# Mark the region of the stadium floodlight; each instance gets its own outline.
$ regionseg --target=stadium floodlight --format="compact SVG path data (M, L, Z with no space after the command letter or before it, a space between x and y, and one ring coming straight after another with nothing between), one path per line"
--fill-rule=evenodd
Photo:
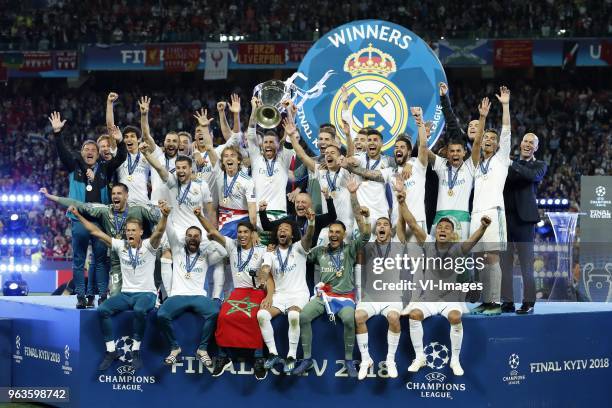
M9 198L7 194L2 194L1 199L1 201L6 202L10 199Z
M557 198L557 199L554 200L554 205L560 205L561 201L561 200Z
M32 273L33 272L37 272L38 271L38 267L35 265L31 265L30 269Z
M20 218L19 217L17 213L13 213L10 217L10 220L12 221L16 221Z
M543 227L545 224L546 223L542 220L541 220L537 223L537 227Z
M18 194L16 197L17 202L22 202L24 201L24 197L23 194Z
M10 238L8 241L9 245L15 245L15 240L14 238Z
M16 200L16 196L14 194L10 194L9 197L9 201L11 202L15 202Z
M23 267L23 271L25 272L29 272L30 270L30 265L24 264Z
M24 201L29 203L30 202L32 201L32 196L30 194L26 194L24 197Z
M34 245L38 245L39 241L38 238L33 238L31 242L33 246Z
M569 204L569 200L565 198L561 200L561 204L563 205L567 205Z
M24 245L29 246L31 242L30 238L25 238L23 241Z
M35 202L39 202L40 198L39 195L33 194L32 197L32 201Z
M0 239L0 244L3 245L7 245L8 241L7 238L3 237L4 238Z
M548 205L553 205L553 199L549 198L546 203Z
M7 270L7 266L5 264L1 264L0 267L0 272L6 272Z
M15 241L16 245L21 246L23 243L23 239L21 238L17 238Z

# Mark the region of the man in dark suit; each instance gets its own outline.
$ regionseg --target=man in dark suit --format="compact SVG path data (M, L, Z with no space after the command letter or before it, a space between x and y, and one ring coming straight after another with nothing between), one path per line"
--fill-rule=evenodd
M532 313L535 303L535 285L533 273L534 263L533 245L534 239L534 224L540 221L536 199L537 184L542 180L547 170L546 163L536 159L534 155L538 148L538 137L532 133L528 133L523 136L520 146L520 157L514 160L509 170L504 189L504 197L508 236L508 250L502 254L502 312L509 313L515 312L513 292L513 274L514 252L518 252L519 261L523 280L523 302L521 308L515 311L518 314Z

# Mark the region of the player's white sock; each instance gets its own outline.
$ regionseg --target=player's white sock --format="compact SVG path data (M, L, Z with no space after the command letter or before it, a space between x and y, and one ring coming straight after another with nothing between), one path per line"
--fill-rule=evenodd
M451 349L452 351L451 356L451 360L456 360L458 363L462 344L463 334L463 328L462 323L457 323L459 324L450 325L450 331Z
M361 360L364 361L371 360L368 349L368 332L360 334L356 334L356 339L361 356Z
M139 351L140 349L141 342L136 340L134 340L132 346L132 351Z
M276 355L278 354L275 344L273 328L271 324L271 314L266 310L259 309L257 316L263 339L270 353Z
M288 334L289 346L288 357L292 357L296 360L297 351L299 340L300 335L299 312L294 310L288 311L288 319L289 325Z
M388 350L386 361L395 361L395 356L396 352L399 342L401 333L395 333L389 330L387 334Z
M362 264L359 263L355 264L353 269L354 275L354 280L356 291L356 301L358 304L361 300L362 295L361 286L361 265Z
M109 352L114 352L115 350L115 345L114 341L108 341L104 344L106 344L106 350Z
M420 357L424 356L423 345L423 331L422 322L418 320L409 319L409 329L410 337L415 353L416 358L420 358Z
M501 267L499 261L494 264L490 265L489 269L490 277L490 292L491 302L499 303L501 299L501 290L502 272Z
M172 259L162 258L160 259L161 271L161 275L164 288L167 296L170 296L172 283L172 272L173 274L172 265Z

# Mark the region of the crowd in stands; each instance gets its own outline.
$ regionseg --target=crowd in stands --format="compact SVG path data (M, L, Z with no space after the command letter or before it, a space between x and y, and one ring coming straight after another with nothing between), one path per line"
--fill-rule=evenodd
M518 155L518 144L524 132L534 132L540 138L540 147L535 156L548 162L548 172L539 189L538 197L569 198L572 210L577 210L580 197L579 183L581 175L612 174L612 134L609 119L612 108L612 91L566 84L553 87L546 86L536 88L526 83L518 82L512 84L513 96L511 107L512 116L513 152ZM50 137L51 130L47 117L51 111L58 110L68 121L64 132L77 150L86 138L93 139L104 132L104 110L107 92L88 89L87 85L77 89L63 88L51 83L41 82L46 85L33 87L29 90L15 89L11 97L2 97L0 105L0 194L17 192L34 193L43 185L56 195L66 196L68 191L66 172L61 165ZM138 98L145 94L152 98L150 118L152 132L160 145L166 132L170 130L186 130L192 132L195 125L192 112L202 107L208 109L209 115L217 116L216 104L217 100L228 100L229 96L209 87L175 86L163 88L149 84L149 88L162 89L151 93L135 85L128 90L116 89L121 96L115 107L115 122L124 126L128 124L139 125ZM28 235L42 237L45 257L71 257L69 223L63 215L65 210L54 205L23 206L29 221ZM450 84L450 93L454 109L464 125L477 114L476 107L484 92L459 82ZM250 89L233 89L241 95L243 108L241 117L244 130L249 113ZM501 112L493 110L489 116L489 126L498 127L501 122ZM485 87L487 95L492 95L499 84L491 82ZM218 121L213 121L213 133L219 138ZM444 135L436 145L442 146Z
M84 1L70 0L0 0L0 46L6 49L52 49L73 48L80 43L174 42L219 40L221 34L243 36L247 40L273 41L278 40L314 40L334 28L350 21L374 18L393 22L411 29L426 39L451 38L558 37L604 37L612 34L612 2L608 0L494 0L487 2L472 0L461 1L423 0L419 2L360 0L338 2L331 0L311 0L296 2L276 0L249 0L209 1L181 0L175 1L123 0L119 1L99 0Z

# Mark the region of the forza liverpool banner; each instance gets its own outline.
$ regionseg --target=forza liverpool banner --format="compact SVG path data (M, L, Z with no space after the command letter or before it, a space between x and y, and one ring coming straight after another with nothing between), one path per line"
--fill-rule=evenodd
M306 85L298 84L302 89L310 89L331 69L333 74L325 83L323 91L318 97L307 100L299 112L298 123L302 135L313 152L318 153L317 140L318 129L321 124L330 123L335 126L342 142L346 144L346 136L342 129L342 108L341 87L347 87L349 112L352 121L352 128L355 132L364 127L372 127L383 133L383 151L390 154L396 137L406 131L416 141L417 130L414 119L410 118L409 106L422 106L425 120L433 122L428 144L432 147L445 125L439 100L438 83L447 79L441 64L434 52L420 37L402 26L379 20L362 20L343 25L327 33L312 46L303 59L298 71L306 77Z

